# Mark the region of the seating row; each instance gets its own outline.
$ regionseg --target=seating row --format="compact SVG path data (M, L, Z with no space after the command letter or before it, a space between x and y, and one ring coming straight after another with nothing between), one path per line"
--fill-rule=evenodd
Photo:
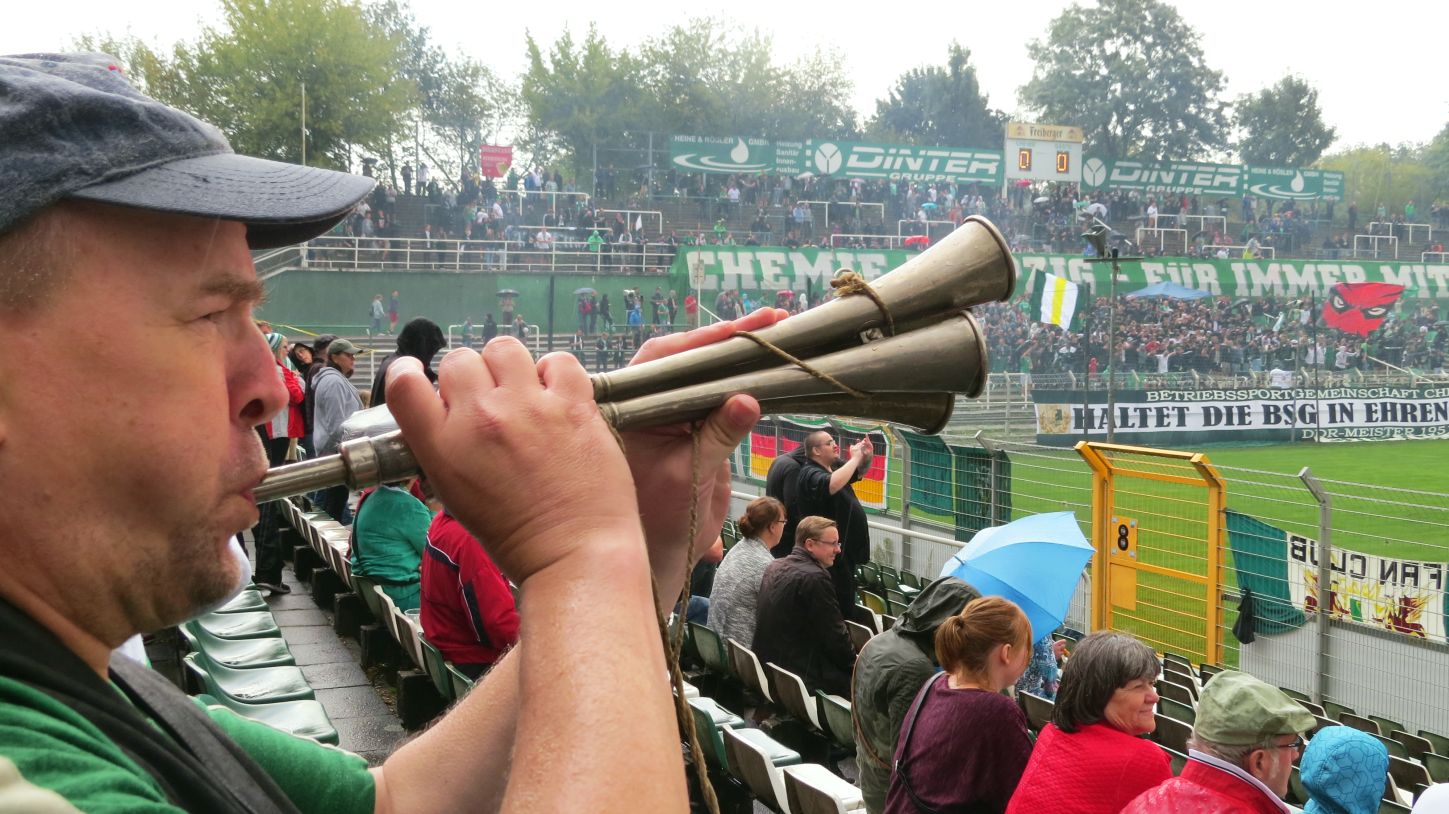
M182 624L178 629L189 651L184 662L188 687L207 705L219 705L249 719L260 721L291 733L336 746L340 737L297 664L259 590L248 589L222 608Z
M402 663L397 664L398 710L406 728L413 729L420 727L473 686L474 680L445 659L437 648L426 640L418 611L402 612L376 582L352 572L350 558L350 531L322 512L307 512L290 500L284 502L284 514L309 551L326 567L328 576L321 576L312 568L313 594L321 606L333 605L339 632L356 634L363 643L365 667L372 662L408 661L415 670ZM400 660L374 654L381 636L400 651ZM376 624L348 621L349 608L355 608ZM326 590L324 584L329 576L339 581L341 590Z

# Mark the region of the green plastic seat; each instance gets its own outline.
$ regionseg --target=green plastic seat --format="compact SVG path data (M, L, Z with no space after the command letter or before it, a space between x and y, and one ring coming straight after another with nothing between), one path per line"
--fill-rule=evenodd
M1341 720L1341 716L1344 712L1355 715L1357 711L1352 708L1332 701L1325 700L1321 703L1328 715L1328 717L1336 721Z
M315 700L313 692L299 668L286 666L244 669L236 669L211 661L204 652L189 654L185 660L187 667L195 673L208 693L216 697L247 703L259 704L300 700Z
M856 744L851 702L839 696L833 695L817 689L815 693L818 700L824 732L839 746L854 749Z
M871 591L865 590L860 590L859 594L863 605L875 613L880 614L887 614L889 611L885 599L881 596Z
M721 676L733 676L734 674L724 645L717 633L712 629L697 623L689 623L701 661L707 670Z
M425 658L425 669L438 693L445 701L450 703L455 700L453 687L444 658L439 649L424 637L420 637L420 642Z
M241 612L224 614L214 613L204 614L191 622L214 637L226 639L249 639L275 637L280 637L281 632L270 612Z
M444 662L452 687L452 697L460 700L474 687L475 681L462 672L452 662Z
M1421 757L1424 766L1435 783L1449 782L1449 757L1432 752L1428 752Z
M1190 726L1195 724L1195 708L1188 704L1161 696L1158 703L1159 709L1164 716L1185 723Z
M263 723L297 736L310 738L321 743L335 745L339 744L339 734L321 704L314 700L303 700L263 703L245 703L223 695L218 697L212 697L208 705L226 708L245 718Z
M1396 731L1404 731L1403 725L1391 719L1371 714L1366 717L1378 724L1381 734L1387 736Z
M284 666L295 666L295 660L285 640L280 637L252 639L225 639L213 636L193 623L187 623L178 628L192 652L204 652L211 660L226 666L238 669Z
M707 763L717 769L726 769L727 760L721 728L742 728L744 724L743 718L721 707L710 698L698 697L687 700L694 721L696 732Z
M786 794L781 766L800 764L801 758L798 752L781 744L759 729L720 730L730 774L744 783L757 798L773 811L783 811Z
M1429 742L1432 747L1430 751L1442 755L1449 755L1449 737L1444 736L1428 730L1420 729L1417 734L1420 737Z
M244 590L229 602L217 609L215 613L264 612L271 612L259 590Z

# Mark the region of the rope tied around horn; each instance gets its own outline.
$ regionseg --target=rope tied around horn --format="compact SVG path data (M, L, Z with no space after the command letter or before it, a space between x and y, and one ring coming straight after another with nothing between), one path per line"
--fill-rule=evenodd
M885 324L885 336L895 336L894 320L890 310L878 294L859 273L843 268L838 271L830 284L837 298L856 295L867 296L875 303L881 314ZM735 331L733 336L746 338L814 377L857 399L864 399L871 396L870 392L851 387L764 339L748 331Z

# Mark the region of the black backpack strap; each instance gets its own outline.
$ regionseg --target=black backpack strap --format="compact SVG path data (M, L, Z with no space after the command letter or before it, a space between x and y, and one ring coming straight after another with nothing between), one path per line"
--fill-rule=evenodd
M296 809L271 777L221 730L195 702L154 671L123 656L114 656L109 666L112 682L126 694L139 710L159 726L204 768L207 777L245 810L251 812L285 812L295 814Z

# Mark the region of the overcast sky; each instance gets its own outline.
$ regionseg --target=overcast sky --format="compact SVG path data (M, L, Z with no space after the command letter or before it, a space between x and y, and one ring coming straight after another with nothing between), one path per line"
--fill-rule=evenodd
M746 0L669 3L631 2L500 2L496 0L412 0L413 13L443 47L470 54L506 77L516 77L523 67L525 31L543 43L551 42L566 25L581 33L593 19L611 44L632 46L685 16L712 16L771 33L781 61L789 61L822 46L841 50L855 86L854 107L866 118L901 73L919 65L942 62L952 38L968 47L990 105L1015 113L1017 89L1032 76L1025 43L1044 36L1049 21L1069 4L1060 0L989 3L935 2L832 4ZM1325 120L1339 131L1334 151L1348 145L1429 141L1449 120L1449 84L1443 77L1446 11L1443 2L1424 0L1351 5L1264 0L1169 0L1200 35L1209 65L1226 74L1229 99L1266 87L1291 71L1317 87ZM131 33L157 45L193 39L202 26L219 19L219 4L210 1L121 3L110 0L11 1L0 27L0 53L59 49L85 32Z

